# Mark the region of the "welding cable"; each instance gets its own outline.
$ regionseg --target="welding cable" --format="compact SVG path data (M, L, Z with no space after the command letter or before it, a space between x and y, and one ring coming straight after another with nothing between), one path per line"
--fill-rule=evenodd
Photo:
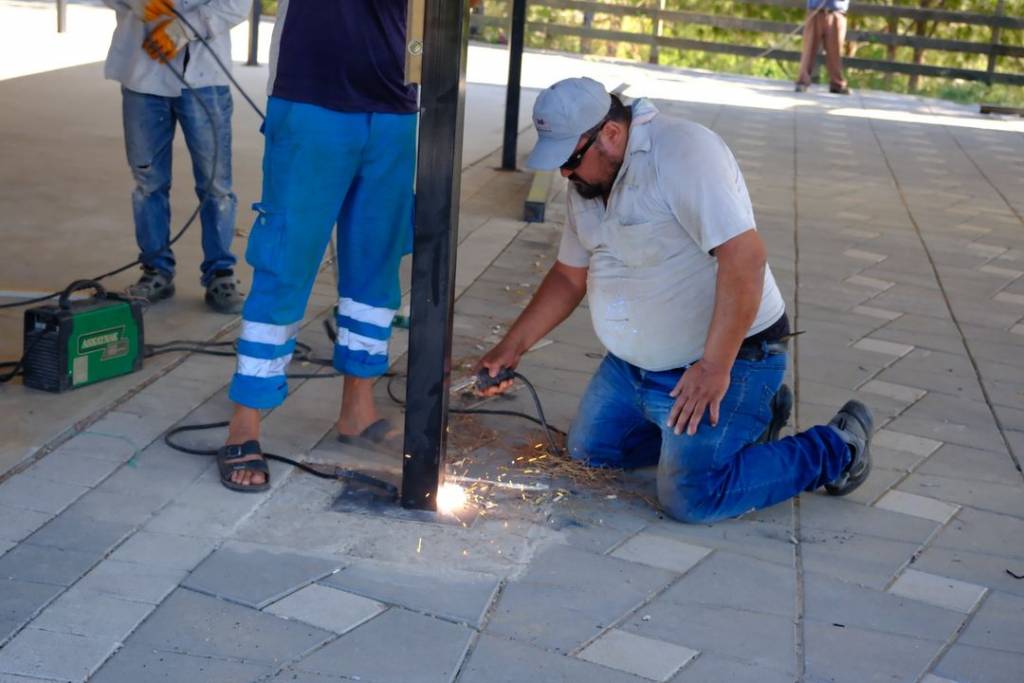
M199 103L209 121L213 134L214 143L211 158L211 167L207 183L202 192L205 199L199 202L186 222L168 243L168 247L177 243L195 221L214 187L218 160L220 136L216 120L208 104L201 98L178 70L169 62L162 59L162 63L174 74L177 79L194 97ZM60 296L64 291L63 289L46 295L25 300L0 305L0 309L15 308L42 302ZM141 263L141 259L137 258L130 263L89 279L99 281L121 273Z
M262 454L264 458L290 465L322 479L355 481L379 488L395 498L398 494L398 488L393 484L360 472L339 467L333 465L333 472L325 472L307 463L276 454L264 451ZM174 428L168 431L164 437L165 444L175 450L188 454L204 456L217 456L220 449L200 448L195 448L177 443L172 439L177 435L186 432L201 431L226 427L230 424L227 420L218 422L187 425Z
M513 377L521 381L530 393L536 409L537 415L535 416L522 412L510 410L475 408L449 408L449 412L454 414L489 415L521 418L543 427L552 454L562 454L565 450L559 446L553 434L558 434L565 437L567 433L549 424L544 413L541 401L535 388L525 376L518 372L512 371ZM393 381L400 376L404 378L407 376L395 374L389 378L386 384L386 390L390 399L399 406L405 406L405 401L397 396L393 387Z

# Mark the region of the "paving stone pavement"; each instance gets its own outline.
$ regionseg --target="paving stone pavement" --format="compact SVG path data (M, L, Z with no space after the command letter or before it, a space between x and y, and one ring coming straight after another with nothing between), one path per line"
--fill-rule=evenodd
M160 438L171 426L225 418L225 361L193 356L0 483L0 683L34 681L331 682L668 681L1020 683L1024 666L1024 481L1017 463L1024 454L1024 219L1024 125L977 116L955 105L883 94L793 96L785 84L594 63L536 55L553 75L567 68L630 84L629 95L655 94L663 111L709 125L729 143L743 167L772 265L797 330L788 377L796 393L795 428L826 421L846 398L858 397L876 409L875 470L865 486L845 501L815 494L714 525L681 526L652 509L653 472L639 471L603 487L545 475L529 463L541 434L499 417L453 417L449 459L451 473L551 486L545 493L474 486L479 515L470 520L424 520L330 510L341 487L273 464L270 492L243 496L222 489L211 459L171 451ZM525 305L557 251L565 188L555 185L547 223L527 225L518 216L530 176L496 173L494 156L464 174L453 370L457 374L496 339ZM263 427L267 449L394 477L401 458L340 447L332 438L338 388L332 381L293 381L289 402L269 414ZM584 307L524 358L519 370L535 381L551 422L564 430L601 355ZM321 277L302 339L327 356L319 320L332 301L330 278ZM495 403L504 409L532 411L528 395L518 392ZM397 329L392 347L398 371L404 369L405 333Z

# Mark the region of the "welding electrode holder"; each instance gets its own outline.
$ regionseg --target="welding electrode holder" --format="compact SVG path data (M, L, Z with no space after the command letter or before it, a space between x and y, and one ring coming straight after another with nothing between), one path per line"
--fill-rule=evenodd
M476 388L481 391L486 390L499 385L504 382L513 380L516 376L515 371L509 368L502 367L496 376L492 377L486 368L480 370L476 377Z

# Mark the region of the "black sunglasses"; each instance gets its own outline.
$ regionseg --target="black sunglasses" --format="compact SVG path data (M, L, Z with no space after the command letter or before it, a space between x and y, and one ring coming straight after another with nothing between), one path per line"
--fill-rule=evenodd
M567 171L574 171L581 163L586 153L596 140L601 132L606 121L602 121L590 136L582 147L571 155L567 161L560 166L561 169Z

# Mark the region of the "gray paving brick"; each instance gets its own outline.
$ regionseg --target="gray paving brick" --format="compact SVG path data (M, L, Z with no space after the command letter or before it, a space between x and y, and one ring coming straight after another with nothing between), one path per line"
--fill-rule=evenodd
M132 529L131 525L95 519L70 510L56 517L26 539L25 542L33 545L46 546L92 553L103 555L129 534Z
M1024 560L1024 520L1013 517L964 508L950 524L940 532L933 543L935 547L1014 558Z
M266 607L266 611L281 617L298 620L335 633L347 633L387 609L386 605L348 592L313 583Z
M127 540L111 555L111 559L150 566L163 567L170 569L190 571L214 549L214 543L210 540L172 534L157 533L143 530L135 533Z
M116 434L96 433L89 430L77 435L60 446L54 453L78 454L93 458L106 460L117 463L123 463L133 456L141 446L131 442L128 438Z
M394 564L359 562L323 580L324 584L387 603L480 627L498 587L498 578L488 575L461 571L435 569L429 570Z
M54 516L50 513L46 513L19 507L0 506L0 519L2 523L0 527L0 540L17 542L28 536L48 521Z
M536 557L523 577L508 584L495 609L488 627L489 631L559 652L566 653L597 635L606 627L640 605L675 578L673 573L606 556L594 555L564 546L554 546L543 551Z
M672 679L672 683L794 683L794 674L769 669L765 667L730 659L714 654L702 653L695 661L691 663Z
M936 522L878 508L869 508L837 498L820 494L806 494L801 496L801 529L813 532L815 538L822 536L822 532L836 532L862 534L884 539L918 543L924 542L938 526Z
M253 546L234 544L217 550L201 563L189 576L182 586L259 609L302 587L325 577L337 571L344 565L340 562L288 552L258 548Z
M679 541L655 534L642 533L631 538L613 552L611 556L679 573L685 573L711 553L711 549Z
M1024 655L1014 652L1008 652L959 644L955 644L943 657L934 670L935 674L957 681L993 683L1019 683L1022 671L1024 671Z
M50 547L36 546L22 543L9 551L0 558L0 578L9 578L65 586L69 586L90 569L103 555L93 552L89 553Z
M472 631L464 626L458 625L399 609L392 609L317 651L293 666L300 671L338 675L365 681L383 682L390 681L430 682L435 681L452 681L468 648ZM401 643L401 647L396 650L395 643Z
M917 543L894 541L867 535L843 532L807 530L802 533L801 546L805 570L831 575L840 580L882 590L921 546Z
M700 654L696 651L682 646L639 636L613 628L582 650L577 656L581 659L656 681L667 681L684 666Z
M942 643L850 627L838 627L832 624L816 623L805 627L806 669L809 678L813 680L832 681L836 683L862 683L869 680L893 680L912 681L925 670L931 660L940 650Z
M63 589L59 586L48 584L34 583L12 579L0 579L0 643L7 639L11 634L30 620Z
M932 476L997 483L1004 483L1020 476L1008 454L979 450L951 444L943 446L916 470L919 474Z
M94 458L73 451L57 450L46 455L25 472L31 476L46 480L89 487L94 486L108 476L121 464L108 459Z
M791 503L787 501L768 510L736 520L727 520L711 525L691 525L668 521L654 523L648 527L647 532L665 535L694 544L725 550L744 556L753 557L778 564L791 566L793 561L793 547L790 539L792 534L789 524L780 522L783 517L791 514ZM759 515L767 512L771 518L762 519Z
M768 614L740 608L691 604L684 609L677 603L662 599L657 599L624 622L619 628L643 636L674 643L700 651L704 655L713 653L779 671L792 672L795 664L792 617Z
M193 656L157 649L152 646L130 642L120 650L89 680L93 683L199 683L251 683L272 672L276 667L269 665Z
M1013 516L1024 520L1024 486L1013 479L1007 480L1005 484L988 483L982 484L976 481L966 481L954 478L915 474L910 475L898 488L908 492L931 497L990 512Z
M128 644L138 644L157 649L205 657L238 659L257 664L280 664L297 657L332 638L333 634L299 622L286 620L242 606L180 588L170 595L129 639Z
M60 512L87 491L87 487L40 479L23 474L19 474L0 484L0 503L7 506L25 508L45 513L56 514Z
M54 683L53 679L45 679L34 677L28 677L0 672L0 683Z
M186 571L159 567L146 567L136 564L106 558L79 581L76 587L117 596L123 599L152 604L158 604L173 590L186 575Z
M837 623L845 626L896 634L939 642L943 642L954 633L964 620L964 614L902 597L884 591L867 588L844 582L816 573L807 572L804 576L804 616L808 627L818 628Z
M120 643L153 609L154 605L124 600L111 595L76 587L67 591L45 609L32 623L33 627L49 631L105 639Z
M989 594L957 641L959 644L976 646L1008 651L1024 654L1024 638L1021 633L1021 626L1024 622L1024 598L995 590Z
M699 604L710 606L718 605L780 615L792 615L795 608L795 572L793 568L718 550L661 595L658 599L682 605Z
M587 681L591 683L638 683L646 679L616 671L574 658L561 656L519 643L484 634L479 639L470 658L464 666L459 681L465 683L520 683L524 681Z
M22 631L0 651L0 671L48 679L77 682L84 681L110 656L117 646L117 642L107 639L86 637L29 628Z
M136 525L143 523L167 501L143 493L112 491L102 486L89 491L69 507L66 512L79 514L103 521Z

